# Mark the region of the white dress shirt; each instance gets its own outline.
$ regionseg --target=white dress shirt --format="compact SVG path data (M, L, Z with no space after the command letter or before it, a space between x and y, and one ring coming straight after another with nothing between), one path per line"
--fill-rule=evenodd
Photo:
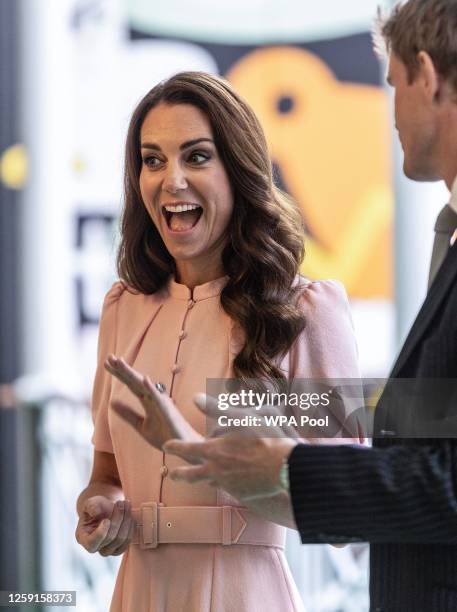
M449 205L457 215L457 176L454 181L452 186L450 199L449 204Z
M454 181L452 186L450 199L449 203L449 207L457 214L457 176ZM457 239L457 228L450 240L451 247L452 246L453 246Z

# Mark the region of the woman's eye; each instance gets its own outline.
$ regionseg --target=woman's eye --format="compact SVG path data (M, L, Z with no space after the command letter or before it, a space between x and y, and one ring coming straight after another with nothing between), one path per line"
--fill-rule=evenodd
M188 158L191 163L200 164L201 164L210 159L210 155L206 153L200 152L194 152L190 154L189 158Z
M149 167L156 167L161 164L161 160L160 159L154 156L148 156L143 158L143 164Z

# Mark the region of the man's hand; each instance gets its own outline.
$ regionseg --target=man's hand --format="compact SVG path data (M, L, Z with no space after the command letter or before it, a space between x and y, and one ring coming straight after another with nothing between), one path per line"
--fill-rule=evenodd
M284 460L290 453L298 441L287 438L263 438L241 437L230 434L224 437L203 442L190 443L176 440L169 441L163 447L165 452L176 455L191 463L204 463L199 465L180 467L173 470L170 475L172 479L185 481L191 483L207 480L212 484L219 486L241 501L262 497L276 495L282 491L279 480L279 472Z
M131 367L121 358L110 355L105 363L106 370L125 384L140 401L144 410L144 416L140 415L127 405L118 401L113 401L112 406L113 410L142 436L152 446L160 450L167 440L176 438L191 441L203 440L203 436L194 430L181 413L167 393L159 391L149 378L141 374Z

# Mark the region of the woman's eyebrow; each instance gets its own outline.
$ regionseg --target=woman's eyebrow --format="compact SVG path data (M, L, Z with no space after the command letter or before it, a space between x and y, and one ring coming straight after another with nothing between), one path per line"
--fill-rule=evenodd
M202 142L208 142L214 144L214 142L212 139L205 137L200 137L202 138L193 139L185 142L180 145L180 150L184 150ZM158 151L162 150L159 144L155 143L150 143L146 142L141 144L141 148L149 149Z
M154 143L141 143L141 148L150 149L154 150L161 151L161 147L158 144Z
M185 149L193 146L202 142L209 142L213 144L215 142L211 139L206 137L201 137L203 138L192 139L194 140L187 141L180 145L180 150L184 150Z

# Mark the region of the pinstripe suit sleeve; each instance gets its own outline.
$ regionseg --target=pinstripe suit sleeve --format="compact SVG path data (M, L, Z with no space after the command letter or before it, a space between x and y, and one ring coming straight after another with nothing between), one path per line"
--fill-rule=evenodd
M393 446L386 448L371 448L351 446L323 446L297 445L289 458L289 469L292 505L297 526L303 543L368 541L373 542L411 542L456 544L457 540L457 452L455 440L439 440L435 446Z

